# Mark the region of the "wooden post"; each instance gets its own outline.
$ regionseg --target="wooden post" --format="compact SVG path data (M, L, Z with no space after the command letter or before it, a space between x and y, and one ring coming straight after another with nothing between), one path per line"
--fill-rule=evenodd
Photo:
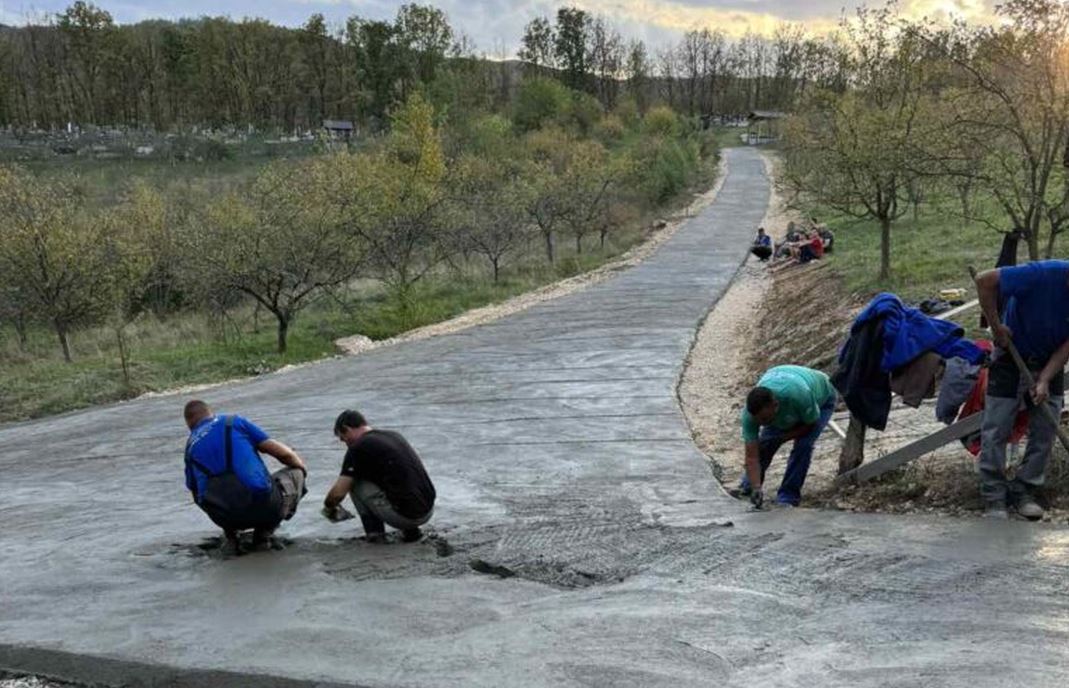
M862 421L852 414L851 415L845 438L839 459L839 475L843 475L861 465L864 459L864 447L866 427Z

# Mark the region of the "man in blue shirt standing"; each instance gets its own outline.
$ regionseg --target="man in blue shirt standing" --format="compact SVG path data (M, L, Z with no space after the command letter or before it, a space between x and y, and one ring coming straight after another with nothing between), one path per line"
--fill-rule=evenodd
M198 506L223 530L227 541L236 551L240 551L238 531L253 529L253 546L266 545L281 521L292 517L301 498L306 494L305 483L307 472L304 461L293 449L269 437L263 430L241 416L215 416L205 402L193 399L184 406L184 418L190 432L185 451L185 471L186 485ZM287 467L269 474L258 452L270 454Z
M1037 407L1045 403L1058 419L1063 405L1065 363L1069 358L1069 261L1049 260L983 272L976 280L981 309L993 327L996 352L990 369L981 434L981 452L978 465L981 495L985 503L985 515L1006 519L1008 504L1014 506L1020 515L1031 520L1041 519L1045 511L1035 500L1035 491L1042 485L1057 429ZM1006 472L1006 448L1016 416L1022 405L1029 410L1028 442L1023 461L1011 479ZM1007 349L1010 341L1014 343L1037 381L1029 390ZM998 317L1000 302L1004 303L1002 321Z

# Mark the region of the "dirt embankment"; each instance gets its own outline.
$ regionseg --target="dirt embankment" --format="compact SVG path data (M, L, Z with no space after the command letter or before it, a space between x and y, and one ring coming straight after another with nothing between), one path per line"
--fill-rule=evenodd
M697 445L714 462L714 471L727 488L736 485L742 474L743 456L739 419L746 394L767 367L783 364L804 365L833 373L838 351L856 314L868 299L848 294L830 262L774 270L751 256L740 270L735 282L711 311L699 331L680 382L679 396ZM834 484L842 441L829 427L817 444L803 496L803 506L888 513L926 512L960 516L980 514L974 459L957 441L866 485L837 489ZM945 426L935 420L932 400L913 410L895 400L886 432L868 431L864 458L868 462ZM1045 496L1050 507L1047 519L1063 522L1069 519L1069 458L1056 447ZM780 239L788 221L800 219L784 207L783 200L774 193L763 224L773 237ZM790 447L783 447L770 468L767 483L771 488L780 482ZM844 431L849 421L849 413L841 406L832 418Z

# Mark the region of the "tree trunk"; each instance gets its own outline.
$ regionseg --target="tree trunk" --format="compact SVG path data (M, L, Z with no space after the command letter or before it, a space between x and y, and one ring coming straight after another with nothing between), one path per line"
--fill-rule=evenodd
M22 313L17 313L13 319L13 323L17 336L19 351L23 353L27 352L28 348L28 329L25 315Z
M288 331L290 324L290 317L278 314L275 314L278 320L277 341L277 350L279 354L285 354L287 350L287 343Z
M891 271L890 262L891 220L889 217L880 218L881 232L881 249L880 280L889 280Z
M547 259L550 264L554 264L554 244L552 231L543 231L543 238L544 236Z
M1052 259L1054 256L1055 245L1058 233L1052 226L1048 239L1045 254L1045 259Z
M861 421L851 414L845 440L840 454L838 475L841 475L861 465L864 459L864 446L866 427Z
M602 229L599 233L599 237L600 245L601 250L604 250L608 231L606 229Z
M66 326L58 322L54 323L55 330L61 346L65 362L71 363L72 359L69 342L69 335Z
M1038 261L1040 257L1038 233L1035 228L1029 228L1026 233L1026 241L1028 249L1030 261Z
M131 384L128 361L128 350L126 345L125 332L125 323L120 323L115 326L115 331L120 358L121 367L123 375L124 384L127 389L130 389Z
M582 255L582 235L577 234L575 238L576 242L576 251L577 255Z
M499 259L495 258L491 259L493 271L493 280L496 285L499 281Z

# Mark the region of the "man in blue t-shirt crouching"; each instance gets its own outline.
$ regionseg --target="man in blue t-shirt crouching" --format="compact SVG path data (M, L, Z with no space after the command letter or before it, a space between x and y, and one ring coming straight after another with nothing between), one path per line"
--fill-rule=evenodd
M981 436L981 450L978 466L981 495L985 504L985 516L1007 518L1007 505L1014 506L1020 515L1031 520L1041 519L1045 512L1035 499L1035 491L1043 485L1057 427L1037 407L1046 403L1055 418L1059 418L1063 402L1065 365L1069 357L1069 261L1048 260L983 272L976 280L981 309L992 324L996 350L989 374ZM1023 461L1010 480L1006 473L1006 449L1018 411L1022 406L1029 411L1028 441ZM1037 383L1030 390L1007 350L1012 340ZM1002 323L998 318L1000 302L1003 306Z
M254 529L253 546L268 544L270 537L281 522L294 516L299 500L306 494L305 482L307 474L305 462L293 449L269 437L263 430L241 416L215 416L205 402L193 399L184 406L184 418L190 432L185 451L185 479L195 503L223 530L229 545L239 552L238 532L244 530ZM270 475L258 452L268 453L287 467Z

